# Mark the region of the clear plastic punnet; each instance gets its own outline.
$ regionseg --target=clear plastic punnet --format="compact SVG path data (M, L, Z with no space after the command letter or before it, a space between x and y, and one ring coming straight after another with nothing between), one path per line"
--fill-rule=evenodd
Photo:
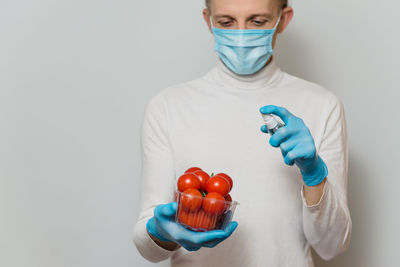
M197 232L201 232L213 230L222 230L227 231L229 225L232 220L236 207L239 203L235 201L231 201L212 199L207 199L204 197L195 196L176 191L175 194L175 199L178 205L175 221L186 228Z

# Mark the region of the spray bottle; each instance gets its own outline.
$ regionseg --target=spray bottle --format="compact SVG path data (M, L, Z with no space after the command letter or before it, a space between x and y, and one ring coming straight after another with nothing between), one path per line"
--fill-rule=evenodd
M268 131L268 132L271 136L281 127L285 125L283 124L274 118L275 117L269 114L262 114L263 119L267 127Z

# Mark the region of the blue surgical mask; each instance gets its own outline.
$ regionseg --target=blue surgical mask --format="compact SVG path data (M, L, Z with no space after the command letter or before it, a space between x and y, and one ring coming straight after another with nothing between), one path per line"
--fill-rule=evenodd
M262 68L273 54L272 43L273 37L281 16L280 16L273 29L246 29L242 30L232 29L220 29L213 26L212 29L215 40L215 49L218 53L220 58L230 70L239 75L250 75L255 73Z

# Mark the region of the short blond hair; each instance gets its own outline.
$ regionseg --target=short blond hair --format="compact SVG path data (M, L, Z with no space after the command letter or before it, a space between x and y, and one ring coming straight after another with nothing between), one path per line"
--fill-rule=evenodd
M276 0L280 2L281 2L282 6L282 8L284 8L288 6L288 0ZM205 4L207 8L209 8L211 0L205 0Z

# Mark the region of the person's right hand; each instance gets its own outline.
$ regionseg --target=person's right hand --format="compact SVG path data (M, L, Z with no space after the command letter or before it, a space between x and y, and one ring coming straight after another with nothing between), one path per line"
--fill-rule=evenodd
M230 236L237 227L238 223L234 221L229 224L227 231L221 230L213 230L205 232L198 232L192 231L175 222L175 216L177 209L177 202L171 202L171 203L159 205L155 208L153 217L148 220L146 226L149 233L162 241L177 243L189 251L196 251L203 247L207 247L212 248Z

